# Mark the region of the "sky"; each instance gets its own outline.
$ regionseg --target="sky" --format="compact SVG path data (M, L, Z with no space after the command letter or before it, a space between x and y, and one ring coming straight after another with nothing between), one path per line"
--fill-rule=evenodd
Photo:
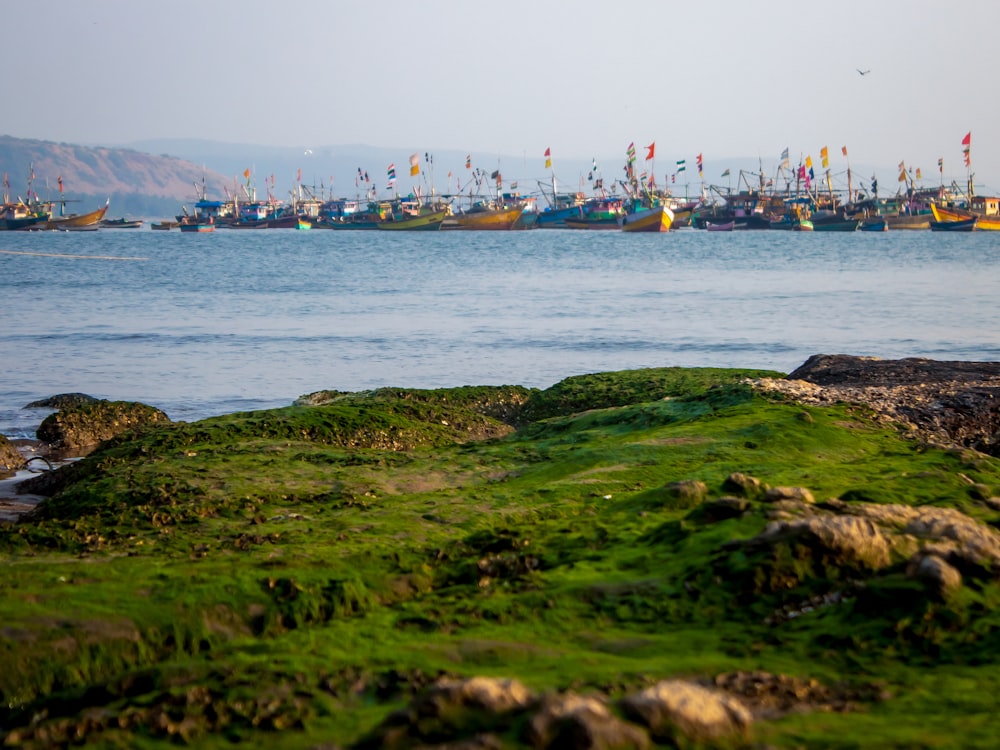
M48 0L41 16L35 3L5 3L3 54L8 75L22 74L5 99L0 134L105 147L158 138L186 138L309 149L339 143L399 148L401 163L413 151L456 149L484 157L509 155L540 159L548 147L554 159L622 159L629 142L644 156L644 147L656 142L656 159L722 163L728 158L757 157L773 165L786 147L794 164L828 146L833 170L844 168L843 145L853 162L895 168L900 161L936 180L941 157L944 181L966 182L961 140L971 132L971 160L977 183L1000 190L1000 99L992 96L997 68L993 52L1000 10L997 0L840 0L829 4L799 0L648 0L506 0L502 4L450 0L355 2L305 0L283 5L269 0Z

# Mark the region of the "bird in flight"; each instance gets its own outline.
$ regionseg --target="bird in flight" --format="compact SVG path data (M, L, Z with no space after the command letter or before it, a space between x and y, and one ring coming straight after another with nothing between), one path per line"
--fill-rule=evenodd
M858 73L862 76L864 76L870 73L871 71L870 69L866 70L856 69Z

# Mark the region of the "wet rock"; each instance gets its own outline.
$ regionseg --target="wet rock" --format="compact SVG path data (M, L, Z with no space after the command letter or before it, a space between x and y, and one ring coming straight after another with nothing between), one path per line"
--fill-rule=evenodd
M37 437L53 447L69 453L83 454L90 451L103 441L138 427L153 424L170 423L168 416L160 410L142 403L101 400L65 408L45 418L37 431Z
M650 739L646 731L613 715L604 700L597 697L566 693L549 695L543 698L540 707L527 723L524 733L524 739L532 748L565 748L569 750L628 749L642 749L650 747Z
M626 716L647 726L657 740L675 741L682 737L697 741L715 740L731 736L746 735L752 723L751 713L739 699L726 693L681 680L667 680L622 699L621 706Z

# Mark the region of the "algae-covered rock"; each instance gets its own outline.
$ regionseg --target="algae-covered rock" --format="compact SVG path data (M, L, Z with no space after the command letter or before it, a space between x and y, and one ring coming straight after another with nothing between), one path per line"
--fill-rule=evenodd
M79 393L66 393L64 394L58 394L29 403L23 408L41 408L66 409L84 405L96 403L99 399L87 394Z
M723 483L722 487L724 491L735 493L751 499L759 498L767 489L760 479L741 472L734 472L729 475Z
M12 444L6 436L0 435L0 477L10 476L24 467L26 463L24 458L14 445Z
M616 748L641 750L650 747L651 743L647 732L642 728L624 721L611 713L605 700L596 696L584 696L570 693L544 695L538 709L527 723L523 737L532 748L590 748L595 750Z
M692 508L703 502L709 492L706 484L699 480L680 480L666 485L662 490L666 500L666 505L675 509Z
M627 696L621 700L622 709L627 716L646 725L655 738L668 741L675 741L682 737L698 741L715 740L726 737L746 735L752 723L751 713L739 699L723 692L680 680L665 680L636 694Z
M138 427L153 424L170 423L166 414L157 408L137 402L130 402L101 400L68 407L46 417L37 431L37 437L55 448L78 453L86 452L106 440Z

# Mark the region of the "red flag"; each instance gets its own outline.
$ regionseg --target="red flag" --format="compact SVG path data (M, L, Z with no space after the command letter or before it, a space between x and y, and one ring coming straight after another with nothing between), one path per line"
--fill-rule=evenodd
M245 170L243 174L245 178L245 179L249 180L250 178L250 173L251 175L249 168L245 169Z
M647 146L648 152L644 160L650 160L654 159L655 145L655 141Z
M297 171L297 179L296 177L297 182L301 182L301 169L300 167Z
M62 194L63 192L63 181L61 175L57 177L57 180L59 193Z
M545 149L544 156L548 157L551 156L550 148L546 147L548 148Z
M962 145L970 145L971 143L971 130L962 140Z

